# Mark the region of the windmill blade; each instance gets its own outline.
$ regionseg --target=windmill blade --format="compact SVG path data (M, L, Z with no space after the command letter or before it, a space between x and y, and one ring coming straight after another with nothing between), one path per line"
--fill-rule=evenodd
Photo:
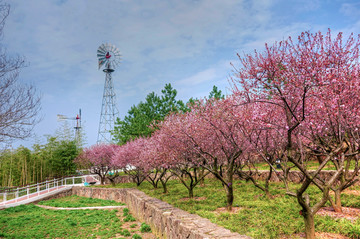
M105 54L106 53L104 49L100 47L99 48L97 51L97 54Z
M117 50L114 50L114 54L116 55L120 55L120 53L119 49L115 49Z
M114 46L113 47L113 52L115 53L119 52L118 48Z
M98 69L102 68L101 67L105 62L103 60L99 60L98 63Z
M105 55L105 53L99 53L98 51L97 56L98 58L106 56Z
M117 64L115 65L119 65L121 61L119 60L121 59L116 59L113 61Z
M97 52L101 54L106 54L106 50L104 44L103 44L98 48Z
M103 55L97 58L100 60L106 60L106 56L105 55Z
M116 66L120 64L121 60L121 55L119 50L115 45L108 43L104 43L99 47L97 51L98 64L99 70L103 65L106 68L114 69ZM106 57L109 52L110 56Z
M105 58L105 54L97 54L97 56L100 60L100 58Z

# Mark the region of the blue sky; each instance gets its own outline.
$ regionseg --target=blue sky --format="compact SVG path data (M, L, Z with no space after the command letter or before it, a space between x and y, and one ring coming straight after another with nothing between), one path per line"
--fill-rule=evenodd
M19 77L20 81L34 85L42 95L42 121L34 128L34 136L25 141L15 141L14 148L21 144L30 148L34 142L45 143L44 134L53 135L61 125L57 120L57 114L63 114L74 118L81 107L87 145L96 144L105 76L97 67L96 49L102 44L108 42L117 46L122 53L122 62L116 69L113 76L120 118L124 117L131 106L140 102L149 93L153 91L159 93L166 83L170 83L178 92L178 98L186 101L191 97L201 98L207 96L215 84L224 92L230 93L228 79L232 72L231 62L238 64L236 53L251 53L255 49L261 50L265 44L283 40L289 36L295 37L305 30L326 32L329 27L334 33L340 32L360 34L360 2L343 0L256 0L252 1L242 0L108 0L8 0L12 10L6 22L2 43L7 49L8 54L18 54L25 57L30 66L22 69Z

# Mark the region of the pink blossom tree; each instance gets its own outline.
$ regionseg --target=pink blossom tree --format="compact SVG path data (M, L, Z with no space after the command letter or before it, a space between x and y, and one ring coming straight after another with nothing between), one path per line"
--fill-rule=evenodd
M164 152L163 147L164 149L164 144L161 140L161 136L158 134L157 130L150 138L146 138L143 149L139 157L144 165L144 169L147 173L147 181L152 184L154 188L158 188L159 181L162 184L164 193L167 193L167 182L172 177L171 173L169 173L169 169L170 165L167 156Z
M241 99L237 101L237 104L247 108L247 115L239 115L241 118L247 122L246 127L242 127L243 136L249 141L250 147L244 155L245 163L239 167L236 173L241 178L252 182L255 186L266 194L268 198L271 198L269 187L269 183L274 173L284 184L287 192L290 192L288 181L288 176L291 168L294 168L293 164L289 164L287 159L285 156L286 141L284 136L286 133L286 128L281 125L281 121L277 117L282 114L277 113L278 108L271 105L267 105L260 102L254 102L250 104L246 103L246 98L236 96ZM260 173L256 164L260 162L266 162L269 167L267 177L264 178L264 183L257 179Z
M111 144L97 144L99 145L94 145L88 148L85 148L81 154L77 157L78 158L74 161L80 165L90 168L93 173L99 175L101 181L101 185L105 183L105 179L108 175L109 172L113 170L113 171L117 170L117 166L112 159L114 154L119 146ZM112 183L117 174L110 175Z
M335 131L329 135L328 127L339 128L337 121L342 117L331 117L341 110L341 106L345 104L354 105L344 98L345 94L340 94L342 87L348 88L350 93L353 85L358 85L359 37L355 39L352 35L344 42L341 32L333 39L329 30L327 34L303 32L295 43L291 37L272 46L265 45L265 51L261 53L255 51L254 55L239 56L240 67L235 69L234 85L233 94L246 98L248 103L260 103L277 108L276 112L279 112L277 123L284 131L283 136L286 143L284 147L285 158L296 166L303 174L305 179L295 193L288 193L296 197L302 209L301 213L304 218L307 238L315 238L314 215L326 202L329 198L329 191L339 177L344 174L344 165L340 161L344 162L348 159L356 158L359 152L355 146L350 152L347 148L350 141L349 137L335 137L339 139L331 148L328 142L322 145L321 141L334 142ZM315 150L320 150L320 154L324 155L324 160L315 171L309 171L306 164L311 155L310 148L315 145L319 147ZM329 161L339 165L335 173L327 180L320 178L319 174ZM310 197L307 190L313 183L322 193L322 198L315 203L310 203ZM349 111L344 111L343 118L346 126L353 122L358 125L356 121L348 120ZM262 117L267 120L270 116L265 112ZM341 136L346 136L346 129L342 131ZM346 181L351 182L354 178L350 176ZM356 137L350 137L354 142ZM329 119L323 120L324 116ZM339 160L338 154L342 155Z
M161 157L165 167L169 169L171 173L177 177L181 183L185 186L188 191L189 198L194 198L194 189L206 176L209 172L203 173L201 160L198 160L200 156L194 149L191 141L184 132L184 130L190 122L186 121L186 115L182 114L170 114L162 123L158 124L159 130L152 136L157 138L157 151L158 157Z
M313 101L309 102L309 114L308 119L302 127L306 129L309 133L305 135L308 143L306 146L315 154L325 159L321 161L321 164L332 164L340 174L336 184L331 185L331 188L335 193L334 199L328 197L335 211L341 212L342 210L340 195L343 190L351 186L358 181L359 163L359 146L360 140L359 136L360 114L360 95L359 97L360 83L359 72L360 68L358 63L359 57L359 39L349 38L346 44L341 44L342 36L340 33L332 43L332 49L337 54L331 54L331 58L328 63L328 73L327 77L323 82L323 86L319 88L317 96ZM354 169L350 170L351 165Z
M145 165L146 165L140 157L141 153L144 149L146 138L138 138L128 142L120 147L114 155L113 158L113 163L123 170L126 174L130 176L136 184L138 186L146 179L147 173L145 169Z
M246 122L240 117L243 113L239 107L235 107L232 98L228 98L223 100L219 100L213 99L201 102L193 105L190 112L178 116L181 123L177 131L181 133L186 140L186 147L193 150L191 157L193 157L193 164L200 165L214 175L223 185L226 191L227 199L227 209L231 211L234 198L233 189L233 181L234 175L237 169L242 162L241 158L242 154L246 151L249 146L248 141L244 136L241 130L242 127L245 127ZM193 155L199 155L194 158Z

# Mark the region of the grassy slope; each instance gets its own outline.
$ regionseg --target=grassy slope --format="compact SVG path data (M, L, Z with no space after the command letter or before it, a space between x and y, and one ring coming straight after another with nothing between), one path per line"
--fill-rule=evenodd
M130 236L139 235L137 238L141 238L141 227L144 227L130 215L124 213L122 209L118 210L76 210L72 211L62 210L49 210L38 207L34 205L22 205L17 207L5 209L0 211L0 238L32 238L115 238L130 238ZM45 201L41 204L51 206L71 207L75 206L79 207L84 206L98 206L119 205L118 202L72 196L63 198ZM128 229L124 228L126 220L131 226L127 225Z

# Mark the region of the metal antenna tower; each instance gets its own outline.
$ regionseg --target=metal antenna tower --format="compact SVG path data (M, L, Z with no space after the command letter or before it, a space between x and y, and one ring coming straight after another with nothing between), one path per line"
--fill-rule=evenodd
M80 145L82 140L81 139L81 109L79 109L79 113L76 117L75 120L76 118L76 126L74 127L75 131L75 140L77 143L79 147Z
M110 44L103 44L98 48L97 53L98 60L99 66L99 70L104 64L105 79L100 120L98 134L97 143L112 143L111 131L113 130L115 121L118 116L118 110L116 106L116 97L113 84L112 77L112 72L114 72L114 68L120 63L120 53L118 49L114 46Z
M57 119L58 121L71 120L76 120L76 126L74 127L75 131L75 136L74 138L77 144L80 145L81 141L81 109L79 109L79 114L76 115L76 117L68 117L64 115L58 114L57 115Z

